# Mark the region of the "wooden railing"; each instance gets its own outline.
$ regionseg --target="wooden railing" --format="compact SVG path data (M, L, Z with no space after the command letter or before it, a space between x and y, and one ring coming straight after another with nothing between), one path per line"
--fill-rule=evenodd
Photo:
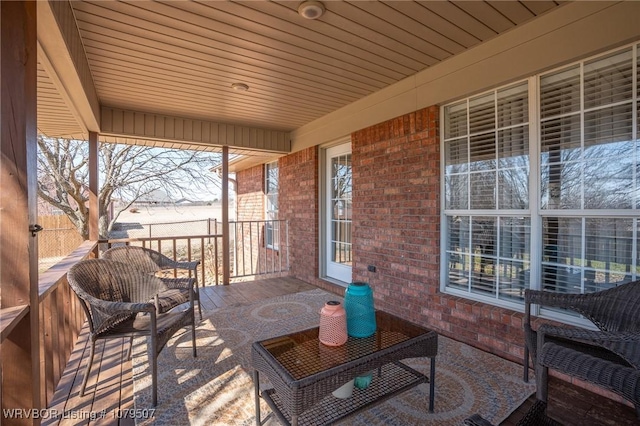
M41 379L45 390L47 407L68 361L81 329L85 321L85 314L77 298L70 287L67 278L67 272L70 267L84 259L96 257L96 241L85 241L79 247L63 260L41 274L39 279L40 319L40 331L42 338L40 348L41 356Z
M229 222L232 255L231 266L231 277L241 277L284 273L289 271L289 253L288 220L250 220L250 221Z
M230 252L230 278L284 273L289 270L289 257L288 224L287 220L261 220L257 221L234 221L229 223L231 245ZM202 278L203 285L218 285L222 283L222 234L208 234L206 235L162 236L135 238L100 240L99 251L101 252L115 245L138 245L159 251L174 260L192 261L197 259L202 261L197 275Z
M28 304L2 309L0 317L0 336L3 343L26 338L25 319L30 313L37 312L38 318L37 325L31 320L31 329L37 328L39 359L38 387L40 404L43 408L49 406L85 320L85 315L67 280L67 273L70 267L85 259L98 257L106 249L118 244L139 245L159 251L175 260L200 260L199 278L204 285L217 285L222 283L222 234L120 239L113 239L84 242L68 256L40 275L38 283L38 309L31 309ZM232 249L231 276L243 276L285 272L289 269L288 252L288 233L286 221L252 221L248 222L231 222L230 227L234 242ZM22 364L15 356L2 362L3 375L19 369ZM11 390L0 388L0 397L7 395Z
M39 375L33 375L39 377L39 399L44 409L51 402L55 389L61 377L85 320L81 307L69 286L66 273L71 266L86 258L95 257L96 242L86 241L60 262L41 275L38 282L38 309L31 309L29 305L18 306L1 310L0 321L1 343L27 338L24 334L26 330L19 325L24 317L33 312L38 312L39 317L38 321ZM18 357L2 357L3 374L12 373L21 368L22 362ZM0 394L15 392L15 389L6 389L2 387ZM15 423L31 423L32 419L24 419ZM26 417L34 412L24 411L19 414ZM22 407L18 405L14 408L30 409L39 407ZM30 383L23 383L24 388L29 388ZM13 424L13 422L3 416L3 420Z
M210 235L197 235L162 237L135 238L119 239L108 239L99 241L99 252L102 253L107 249L119 245L135 245L149 248L160 252L172 259L176 261L187 261L200 260L198 275L201 285L218 285L221 283L222 271L222 257L220 251L222 247L222 234L212 234Z

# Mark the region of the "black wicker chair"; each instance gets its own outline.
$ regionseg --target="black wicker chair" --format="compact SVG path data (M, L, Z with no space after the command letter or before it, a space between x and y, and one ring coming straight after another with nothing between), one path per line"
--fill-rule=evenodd
M530 354L536 370L537 399L547 402L548 370L550 368L604 388L624 397L635 405L637 414L640 418L640 280L595 293L578 294L525 290L525 341L524 378L528 380L528 360ZM576 327L543 324L537 330L533 329L531 319L531 304L567 309L579 313L594 323L599 330L588 330Z
M202 319L202 315L197 271L200 261L175 261L157 251L148 248L136 246L120 246L111 248L102 253L102 258L109 259L132 265L145 273L156 274L160 271L171 270L184 270L192 272L195 283L195 298L198 303L198 307L200 319ZM160 312L164 312L171 309L179 304L184 303L188 301L189 293L188 286L184 285L181 291L173 290L165 294L159 295Z
M95 342L99 339L145 336L149 336L149 353L152 378L152 405L157 406L157 356L172 336L183 327L191 324L193 356L197 356L196 350L193 289L191 289L188 308L182 306L165 313L158 313L153 298L159 293L168 290L171 283L168 279L162 280L149 274L141 272L133 266L105 259L90 259L82 261L71 267L68 273L69 284L78 297L87 317L90 334L90 353L80 393L83 397L91 368L95 351Z
M537 400L530 408L527 412L516 424L516 426L560 426L562 424L546 416L546 402ZM463 421L466 426L494 426L493 424L478 414L474 414Z

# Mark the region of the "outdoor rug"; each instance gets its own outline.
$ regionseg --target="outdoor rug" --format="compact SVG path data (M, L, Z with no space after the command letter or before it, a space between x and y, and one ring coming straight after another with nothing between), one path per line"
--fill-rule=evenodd
M220 309L208 314L196 328L198 357L192 357L190 329L178 332L159 355L158 405L149 419L137 419L137 425L255 425L254 395L250 352L251 342L316 326L319 321L319 312L326 301L341 299L334 295L319 289L272 298L254 304L242 305ZM476 412L496 424L503 420L535 391L535 385L522 383L521 366L439 335L439 350L436 360L435 413L427 413L429 384L422 384L387 401L344 421L347 425L461 425L466 417ZM144 337L134 341L132 354L135 408L146 414L151 413L151 380ZM406 364L428 375L429 369L428 357L404 360ZM263 400L261 410L263 420L270 410ZM279 425L278 420L271 414L267 425ZM265 374L261 378L261 388L269 388Z

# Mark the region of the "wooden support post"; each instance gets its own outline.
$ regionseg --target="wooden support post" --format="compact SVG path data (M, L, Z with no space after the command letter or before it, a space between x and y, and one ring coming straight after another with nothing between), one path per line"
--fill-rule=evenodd
M230 246L229 223L229 177L229 150L228 146L223 146L222 151L222 226L223 230L222 245L223 273L223 284L227 286L230 282Z
M29 305L29 311L2 342L2 384L1 403L2 409L42 409L44 388L41 383L37 235L29 227L36 224L37 214L37 128L36 117L37 75L36 2L26 1L1 1L0 7L0 230L2 241L0 245L0 282L2 286L1 309ZM37 420L30 419L12 420L1 418L1 424L39 424Z
M99 238L99 209L98 205L99 183L99 149L98 134L95 132L89 132L89 215L89 239L96 242Z

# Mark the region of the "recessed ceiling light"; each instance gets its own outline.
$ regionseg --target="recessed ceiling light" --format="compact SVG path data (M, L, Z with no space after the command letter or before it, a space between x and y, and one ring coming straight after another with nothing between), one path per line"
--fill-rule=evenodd
M323 15L325 11L325 7L321 2L317 1L304 1L299 5L298 10L299 15L307 19L313 20L318 18Z
M241 83L234 83L231 85L232 89L233 89L237 91L247 91L249 90L249 86L247 84Z

